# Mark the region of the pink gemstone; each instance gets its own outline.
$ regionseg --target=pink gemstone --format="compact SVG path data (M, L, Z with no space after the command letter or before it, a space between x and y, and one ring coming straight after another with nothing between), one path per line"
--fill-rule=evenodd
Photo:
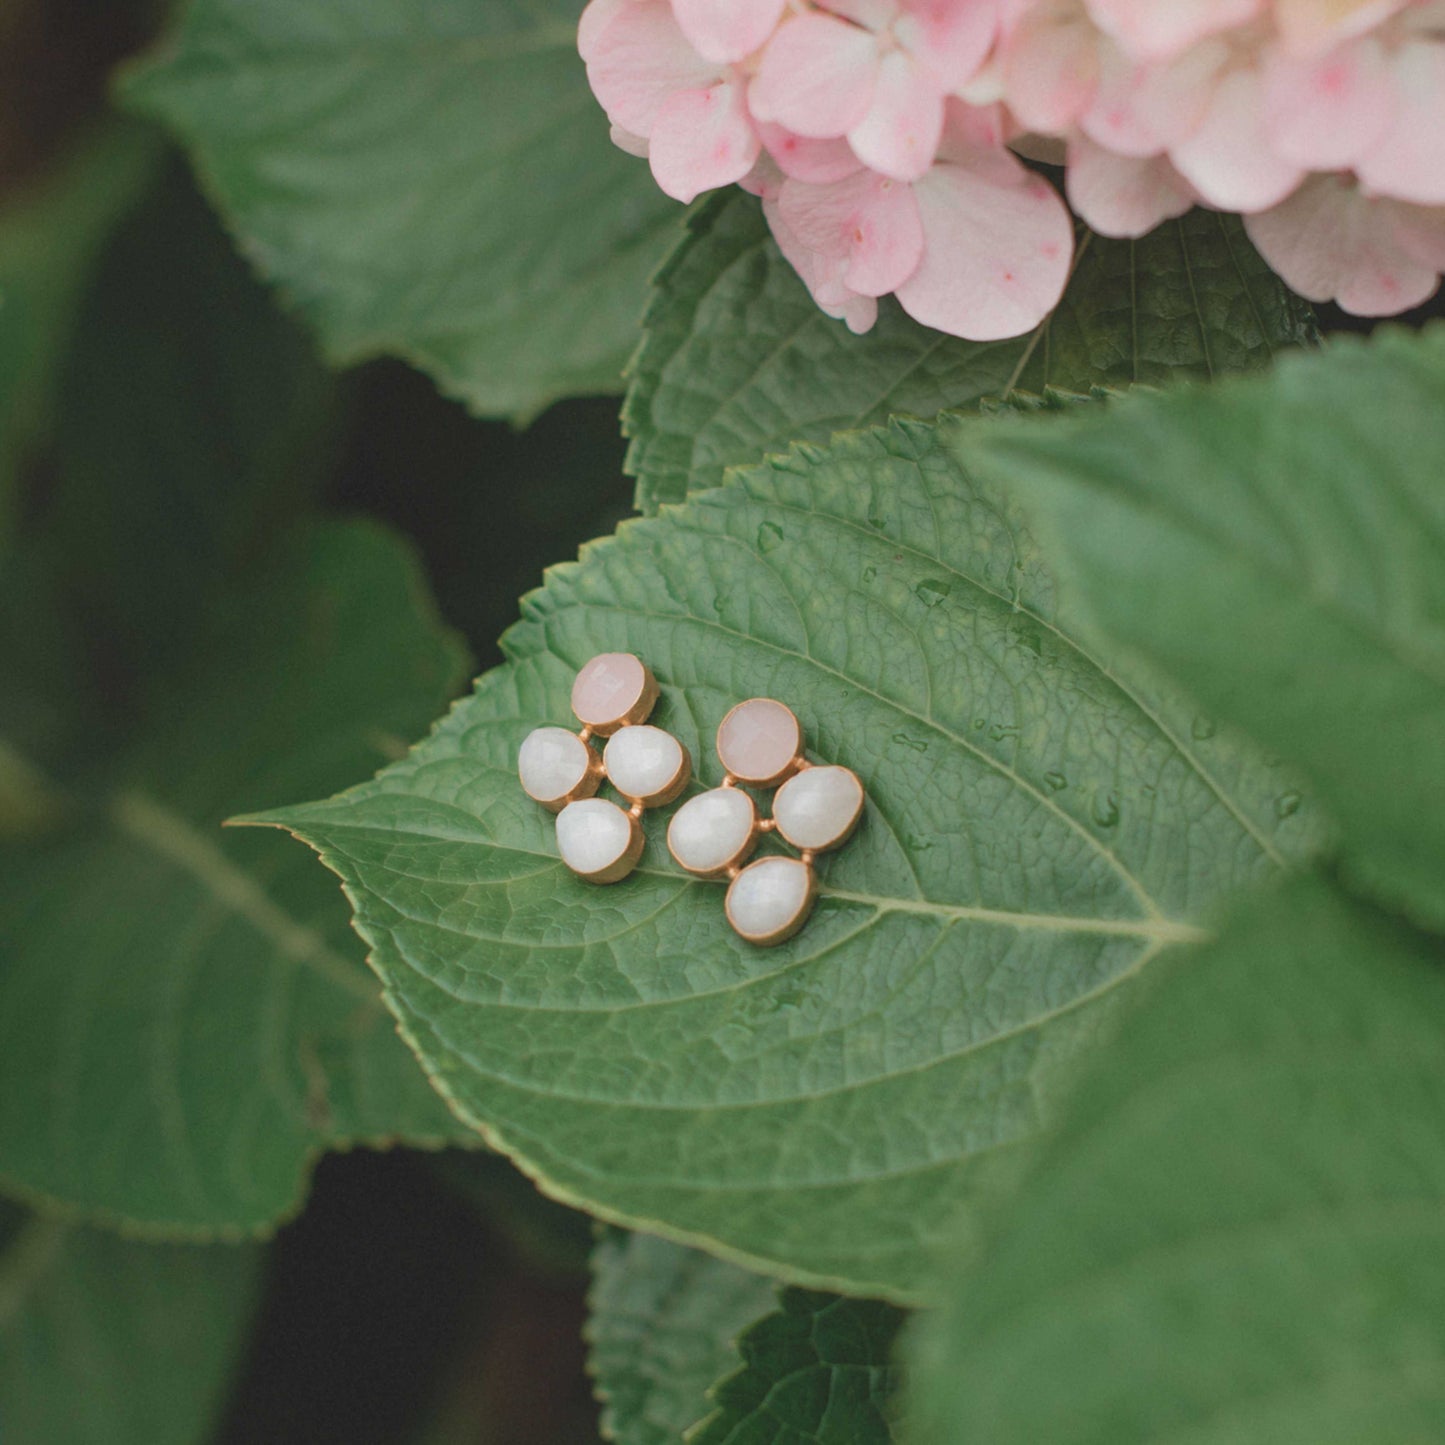
M635 655L617 653L598 655L585 664L576 677L572 691L572 709L583 724L594 728L609 727L626 719L643 697L647 687L647 672L641 661Z
M782 704L771 699L757 698L739 704L727 716L719 728L717 744L719 758L725 770L743 782L761 785L770 784L788 771L801 753L801 728L795 716Z

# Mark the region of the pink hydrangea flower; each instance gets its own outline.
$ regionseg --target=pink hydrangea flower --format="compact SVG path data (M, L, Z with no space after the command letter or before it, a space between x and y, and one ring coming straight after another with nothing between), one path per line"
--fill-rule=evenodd
M1062 163L1072 209L1098 233L1138 237L1197 203L1242 214L1257 247L1301 294L1376 315L1408 308L1435 290L1445 260L1445 0L592 0L582 17L578 45L619 146L648 158L661 188L681 200L736 181L758 194L777 241L823 309L860 331L872 325L887 294L923 323L970 339L995 339L1032 329L1058 300L1072 260L1071 220L1055 192L1017 157Z

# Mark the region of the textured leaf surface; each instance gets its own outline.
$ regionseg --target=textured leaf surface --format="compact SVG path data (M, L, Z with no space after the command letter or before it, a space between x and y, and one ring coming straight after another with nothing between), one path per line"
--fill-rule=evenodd
M589 548L581 565L554 570L505 641L512 663L488 675L421 748L370 783L331 800L270 815L314 843L347 884L406 1033L457 1106L555 1193L611 1218L714 1245L813 1281L914 1296L929 1290L928 1251L983 1171L1008 1166L1052 1104L1074 1054L1099 1036L1131 981L1231 889L1268 873L1305 835L1306 814L1277 806L1286 784L1203 717L1105 669L1056 619L1051 583L1020 521L974 485L931 428L917 422L799 452ZM572 675L595 652L622 648L646 656L665 686L658 718L692 749L702 781L717 780L712 737L728 706L749 695L778 696L798 710L814 755L858 769L871 799L859 836L825 863L823 900L805 932L780 950L756 951L726 929L720 887L684 878L669 863L655 817L641 872L603 891L574 880L558 863L551 817L524 798L514 774L518 745L533 726L566 721Z
M256 1300L262 1252L257 1246L213 1247L144 1245L0 1205L0 1425L6 1445L202 1445L209 1438Z
M1445 486L1445 329L1416 338L1389 332L1370 345L1341 342L1323 356L1293 358L1267 378L1175 398L1135 399L1104 416L990 435L982 453L996 470L1023 485L1057 540L1071 580L1103 631L1166 668L1211 710L1239 724L1308 773L1346 831L1347 860L1356 879L1438 925L1445 925Z
M684 1433L711 1411L706 1391L736 1364L736 1337L777 1304L775 1283L703 1253L657 1238L613 1231L600 1241L593 1255L594 1282L589 1298L589 1365L603 1409L603 1434L620 1445L678 1445Z
M0 214L0 543L6 538L17 466L48 420L57 371L73 327L75 311L108 232L122 214L140 197L159 148L139 127L114 126L86 136L39 190L8 199Z
M622 366L635 345L649 275L676 234L678 207L658 191L645 164L614 149L575 50L580 0L437 0L422 6L406 0L194 0L169 47L127 87L133 102L167 122L189 145L201 174L257 266L301 306L334 359L347 362L385 352L410 358L481 413L527 415L562 395L620 389Z
M145 1225L189 1232L259 1228L296 1207L310 1158L321 1148L354 1140L435 1140L461 1132L401 1044L348 930L344 903L299 850L258 834L218 832L228 814L369 770L402 745L456 685L459 655L422 605L415 567L391 539L363 525L318 530L282 551L252 586L222 595L190 666L153 685L134 738L102 779L77 780L70 830L42 845L4 852L0 887L0 1183Z
M713 1389L717 1410L688 1439L689 1445L887 1445L896 1438L893 1421L900 1378L892 1360L895 1339L906 1315L888 1304L785 1289L781 1296L781 1310L756 1323L738 1342L744 1365Z
M920 1332L915 1368L921 1439L937 1445L1035 1445L1039 1440L1108 1445L1167 1441L1203 1445L1414 1445L1437 1437L1445 1409L1445 955L1439 943L1306 880L1281 895L1252 902L1214 948L1181 964L1122 1033L1028 1181L999 1217L976 1266L959 1278L952 1306Z
M820 312L771 239L755 199L731 193L710 202L691 216L687 234L660 275L623 415L632 440L628 467L638 478L638 503L645 511L720 481L726 466L754 462L799 440L825 441L836 431L883 421L892 413L931 417L946 409L963 409L1018 385L1037 392L1048 386L1077 391L1254 369L1266 365L1278 350L1313 337L1309 309L1283 287L1254 252L1236 219L1199 210L1137 242L1088 241L1064 301L1051 319L1033 335L984 346L921 327L887 301L875 330L860 338Z

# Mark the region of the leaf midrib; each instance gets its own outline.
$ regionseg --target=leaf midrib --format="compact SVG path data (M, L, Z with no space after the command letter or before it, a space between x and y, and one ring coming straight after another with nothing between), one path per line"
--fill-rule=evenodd
M1163 916L1116 920L1009 911L833 889L821 882L819 896L872 906L881 913L902 912L941 917L951 922L978 922L1008 927L1136 938L1165 944L1206 941L1211 935L1204 929ZM346 832L388 842L399 837L434 844L485 847L497 853L541 860L563 869L559 855L491 839L480 839L473 833L452 835L393 825L383 826L337 819L302 807L236 820L241 823L281 827L324 849L333 835ZM629 875L691 886L702 881L680 872L639 866ZM473 886L506 886L518 880L513 874L501 879L474 879ZM387 865L387 872L421 882L437 881ZM475 816L433 797L427 801L429 807L454 807L471 821ZM324 829L324 837L307 834L308 823Z

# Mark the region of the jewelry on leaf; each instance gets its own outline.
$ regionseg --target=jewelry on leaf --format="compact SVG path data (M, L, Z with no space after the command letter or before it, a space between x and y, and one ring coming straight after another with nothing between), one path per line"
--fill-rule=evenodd
M678 865L700 877L730 880L724 907L728 922L743 939L760 946L776 945L793 936L806 921L818 892L814 857L844 844L861 818L865 798L861 780L847 767L811 765L804 756L801 724L791 710L773 699L759 698L743 702L729 712L718 730L717 750L726 775L721 786L693 797L672 817L667 844ZM773 855L748 863L764 832L775 832L799 851L799 856ZM777 789L771 819L760 819L753 800L739 785Z
M645 809L664 806L679 797L691 778L691 759L680 742L662 729L645 725L661 694L654 675L632 654L614 653L595 656L577 674L571 696L573 712L584 726L575 734L560 727L540 727L528 735L519 751L518 768L522 788L530 797L557 814L557 842L563 862L582 879L599 884L618 882L635 868L645 845L639 818ZM605 779L630 803L627 809L594 796ZM590 742L594 736L608 740L600 757Z

